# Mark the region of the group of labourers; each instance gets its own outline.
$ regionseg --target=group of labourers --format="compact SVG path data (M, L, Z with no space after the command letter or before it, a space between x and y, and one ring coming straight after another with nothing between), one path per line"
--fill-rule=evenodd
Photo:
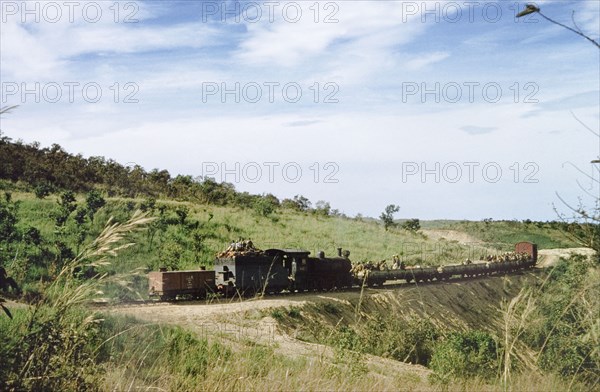
M506 252L499 255L493 255L481 256L479 261L485 261L494 263L497 262L520 261L525 261L529 260L531 256L526 252L522 252L518 253L514 252Z
M219 254L218 257L226 257L233 254L240 253L247 253L245 252L251 253L260 252L260 250L256 248L253 243L250 239L247 240L240 237L237 241L233 240L231 242L227 249Z
M398 255L394 255L392 261L393 263L391 269L388 265L386 260L382 260L378 262L367 261L365 262L360 262L353 264L350 272L355 275L357 275L364 271L383 271L392 269L393 270L401 269L402 270L406 269L405 262L401 261Z
M401 261L398 255L394 255L392 259L392 266L390 268L385 260L374 262L369 261L365 262L359 262L352 265L351 273L356 275L364 271L375 271L396 270L398 269L403 270L407 269L404 261ZM506 252L499 255L488 255L480 257L480 262L486 262L496 263L512 261L525 261L529 260L531 256L526 252L522 252L518 253L514 252ZM466 265L474 262L468 258L461 264Z

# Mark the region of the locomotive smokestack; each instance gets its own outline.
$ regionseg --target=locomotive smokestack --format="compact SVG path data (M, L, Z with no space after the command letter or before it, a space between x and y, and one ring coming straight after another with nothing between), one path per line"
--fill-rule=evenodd
M337 248L338 257L342 257L342 248Z
M321 259L325 258L325 255L324 251L319 251L318 253L318 257Z

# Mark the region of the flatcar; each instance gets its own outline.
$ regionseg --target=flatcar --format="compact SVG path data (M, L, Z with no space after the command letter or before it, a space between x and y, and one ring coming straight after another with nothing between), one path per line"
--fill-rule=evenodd
M417 266L400 269L371 270L361 271L355 278L357 282L364 282L369 286L382 285L384 282L394 280L404 280L407 282L420 282L436 280L445 280L457 277L465 278L478 276L512 272L523 269L530 268L536 264L537 260L537 245L530 242L520 242L515 245L515 251L511 256L501 260L474 262L436 267L425 267Z

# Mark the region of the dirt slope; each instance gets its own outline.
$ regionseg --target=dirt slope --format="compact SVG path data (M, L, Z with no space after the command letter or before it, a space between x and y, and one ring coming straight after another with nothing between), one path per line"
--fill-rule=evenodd
M436 324L456 329L475 328L486 329L500 319L500 302L516 296L525 281L538 279L542 271L537 270L507 277L494 277L421 285L407 284L391 285L375 289L367 289L361 294L360 290L314 294L306 294L271 297L260 300L231 300L212 303L194 302L118 307L109 311L131 315L148 322L180 325L209 338L217 336L235 344L249 340L274 347L276 351L287 356L303 356L312 361L330 361L334 355L333 350L327 346L303 341L293 338L302 332L303 325L282 326L271 316L274 309L299 309L304 317L338 325L349 324L357 320L357 316L382 312L392 312L400 317L428 317ZM389 359L367 355L367 363L370 375L376 377L381 390L396 390L398 374L411 380L411 388L428 389L427 378L430 371L422 366L410 365ZM334 318L316 313L317 305L324 303L334 304L337 310Z
M588 257L593 255L594 251L589 248L566 248L562 249L547 249L539 250L538 255L538 262L537 266L541 268L545 268L550 267L554 265L562 258L567 258L574 254L580 254Z
M482 241L466 233L460 231L445 229L422 229L421 232L431 239L438 240L444 239L450 241L456 241L463 245L478 244L482 243Z
M417 314L431 316L443 322L453 322L465 326L477 327L481 325L481 315L485 313L488 320L503 299L509 299L516 295L526 280L537 279L541 271L530 271L508 276L497 276L424 284L408 284L404 283L387 285L382 288L365 289L362 298L360 290L323 293L308 293L267 297L263 299L252 299L241 301L237 299L232 299L208 302L201 301L144 305L133 305L111 308L112 312L132 315L150 322L175 324L189 327L210 325L229 322L258 321L266 310L276 308L304 307L309 304L331 302L350 309L354 312L360 300L364 312L386 311L389 306L400 315L407 314Z

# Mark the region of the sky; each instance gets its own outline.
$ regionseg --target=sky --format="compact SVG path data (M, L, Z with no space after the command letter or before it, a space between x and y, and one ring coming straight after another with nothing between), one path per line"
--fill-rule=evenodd
M552 220L569 209L560 201L589 204L600 193L598 168L589 162L600 157L600 51L589 41L534 14L518 19L514 16L526 7L524 2L448 1L74 1L0 1L0 106L20 105L1 119L0 129L7 137L48 146L56 142L72 153L111 158L126 165L166 169L173 175L183 174L231 182L239 191L273 194L282 199L304 194L314 203L322 199L346 215L378 216L389 203L401 206L396 218L443 219L513 219ZM538 1L543 14L599 40L600 32L600 1Z

